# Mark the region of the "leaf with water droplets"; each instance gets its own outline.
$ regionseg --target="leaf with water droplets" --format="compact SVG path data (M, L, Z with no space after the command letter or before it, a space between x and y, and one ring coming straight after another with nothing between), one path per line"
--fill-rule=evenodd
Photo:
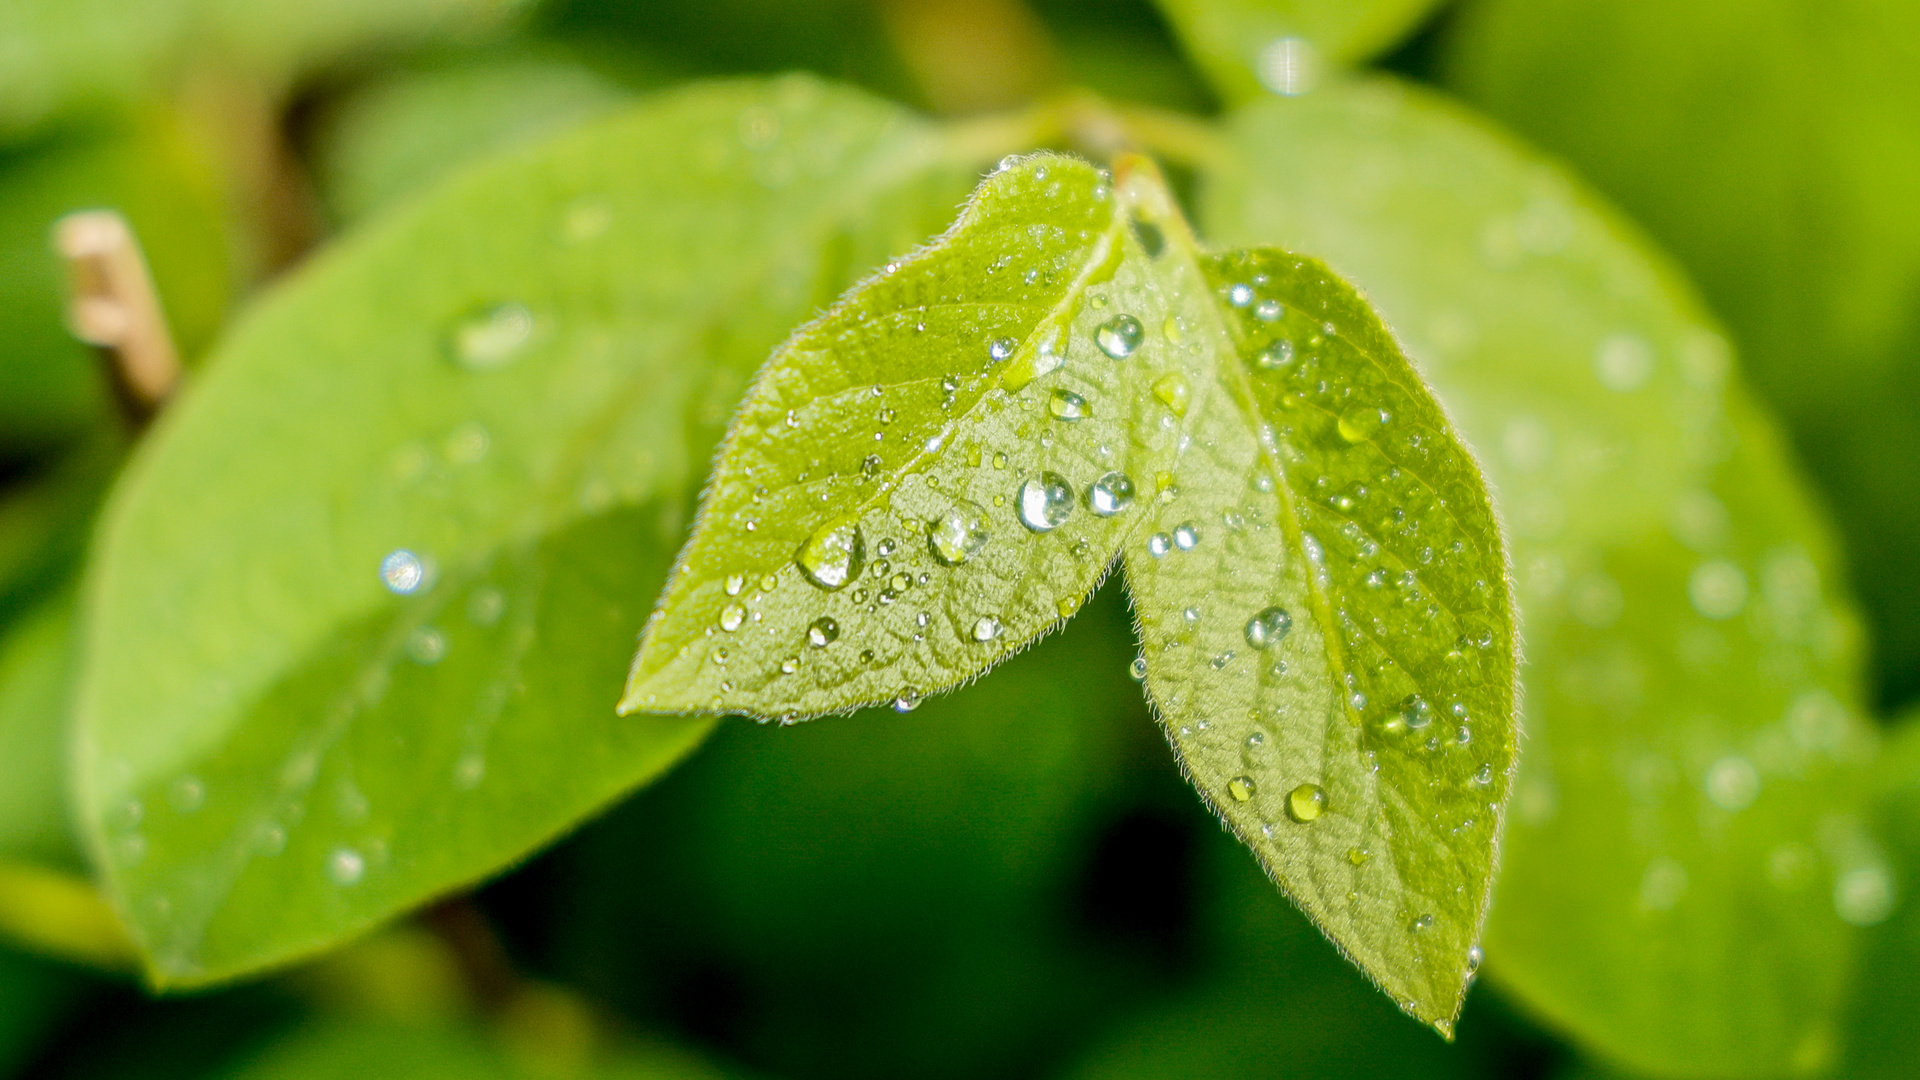
M1076 159L1039 154L989 176L946 236L861 285L775 352L735 419L695 529L634 663L624 710L739 711L788 720L893 700L905 686L931 693L963 682L1052 628L1088 594L1144 514L1131 506L1134 478L1153 476L1171 462L1176 435L1145 383L1170 360L1170 344L1141 328L1168 323L1174 301L1130 226L1132 212L1099 171ZM736 574L761 583L745 597L751 624L721 644L709 635L727 599L722 583Z
M1137 158L1124 162L1112 185L1082 162L1039 155L990 176L946 238L855 290L773 356L734 423L696 527L637 656L623 709L651 711L745 711L785 720L949 689L1068 617L1118 553L1124 554L1146 641L1145 679L1196 784L1320 925L1409 1011L1446 1031L1457 1011L1485 905L1513 745L1513 631L1498 531L1477 471L1419 378L1361 299L1318 264L1270 251L1202 258L1157 173ZM1424 693L1450 711L1449 730L1472 731L1476 744L1392 728L1392 702ZM751 633L715 635L730 602L725 582L759 579ZM1291 368L1259 363L1283 334L1305 348ZM1356 867L1347 854L1362 843L1385 856ZM938 396L931 388L956 371L957 385ZM1373 589L1372 576L1392 571L1392 587Z
M631 641L663 579L711 447L753 368L788 330L864 268L939 228L976 172L971 154L894 107L804 78L691 88L477 167L322 253L258 304L142 446L105 514L87 600L87 657L78 694L80 812L94 859L161 985L204 983L303 955L509 863L675 761L711 726L708 720L612 716ZM741 579L713 610L716 637L750 639L753 584Z
M1653 1075L1814 1071L1833 1050L1856 922L1872 918L1873 851L1863 831L1863 761L1873 741L1862 720L1858 638L1825 530L1770 427L1732 380L1727 343L1669 269L1571 178L1443 102L1403 85L1375 80L1249 108L1233 119L1236 161L1225 161L1201 201L1206 223L1223 238L1319 251L1364 289L1427 371L1494 481L1512 545L1527 638L1526 751L1517 776L1496 904L1487 931L1488 976L1590 1048Z

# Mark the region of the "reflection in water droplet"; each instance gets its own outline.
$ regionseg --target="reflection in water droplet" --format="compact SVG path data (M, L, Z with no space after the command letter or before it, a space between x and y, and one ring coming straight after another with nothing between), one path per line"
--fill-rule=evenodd
M1347 860L1353 867L1359 867L1370 859L1370 852L1364 848L1354 847L1347 851Z
M743 591L746 581L745 575L736 573L727 578L725 584L725 591L727 596L737 596Z
M1270 322L1279 320L1284 315L1284 308L1277 300L1267 299L1259 302L1255 308L1255 316L1263 321Z
M1095 338L1097 346L1109 357L1116 360L1124 359L1133 354L1144 341L1144 330L1140 322L1133 315L1117 315L1100 326L1096 332Z
M1058 473L1045 472L1039 478L1026 481L1018 491L1018 513L1021 521L1030 530L1037 533L1050 531L1067 522L1074 508L1074 493L1068 481Z
M1175 528L1173 532L1173 541L1176 547L1183 551L1190 551L1200 543L1201 535L1196 524L1192 522L1185 522Z
M1347 442L1356 443L1369 439L1391 421L1391 415L1386 410L1368 406L1363 406L1350 410L1342 415L1337 424L1338 432Z
M1255 781L1249 776L1241 775L1233 778L1228 782L1227 787L1228 792L1235 801L1244 803L1251 799L1256 789Z
M721 630L728 632L735 632L745 623L748 614L747 609L742 605L736 603L727 605L720 614L719 623Z
M1172 539L1167 533L1153 533L1148 540L1148 551L1156 558L1163 557L1172 550Z
M1010 337L1004 337L992 340L987 347L990 360L997 363L1006 360L1015 352L1018 346L1017 340Z
M1076 421L1088 418L1092 415L1090 407L1082 396L1061 388L1055 388L1050 394L1048 406L1051 414L1054 418L1065 421Z
M1130 477L1123 472L1115 471L1101 476L1087 490L1087 501L1089 508L1097 515L1104 517L1112 516L1126 510L1131 504L1135 496L1135 487Z
M381 563L379 573L382 581L390 591L403 596L417 592L425 582L426 570L424 561L410 550L397 549L386 556Z
M939 517L931 521L928 526L929 546L936 559L946 566L957 566L971 558L984 548L989 539L988 520L985 510L971 502L959 501Z
M991 641L998 637L1002 629L1000 621L995 616L981 616L973 625L971 635L974 641L983 643Z
M1418 933L1432 928L1435 922L1434 916L1430 914L1422 914L1410 922L1410 929L1414 932Z
M364 875L365 863L363 856L353 849L343 847L335 850L328 859L327 868L329 877L336 883L344 886L358 883Z
M1190 400L1190 386L1185 376L1178 372L1170 372L1155 382L1152 389L1153 394L1171 412L1176 416L1182 417L1186 414Z
M1418 694L1410 694L1400 702L1400 717L1408 729L1417 732L1427 727L1432 722L1432 710L1430 704Z
M1289 817L1297 823L1306 823L1313 821L1323 814L1328 805L1328 797L1323 788L1311 782L1298 785L1288 794L1286 808Z
M1494 772L1490 764L1483 763L1474 775L1473 781L1476 785L1484 787L1491 784L1494 776Z
M1130 664L1128 670L1131 677L1136 681L1144 681L1148 672L1148 664L1145 657L1136 657Z
M1283 339L1274 342L1257 354L1256 365L1261 369L1272 370L1284 367L1294 361L1295 347L1291 340Z
M1249 645L1257 649L1269 649L1290 633L1292 621L1290 613L1281 607L1272 606L1260 611L1247 622L1244 629L1245 639Z
M462 367L471 370L492 370L505 366L515 358L531 338L534 327L533 315L523 304L507 302L481 310L461 321L450 334L449 347L453 360Z
M920 705L921 699L917 691L910 687L903 690L896 698L893 703L894 712L903 714L914 710Z
M808 627L807 636L810 645L816 648L823 648L837 640L840 632L837 624L832 618L823 616L813 621Z
M859 576L865 559L864 539L860 528L853 522L841 521L824 525L805 541L796 554L796 562L811 583L822 589L830 591L840 589Z

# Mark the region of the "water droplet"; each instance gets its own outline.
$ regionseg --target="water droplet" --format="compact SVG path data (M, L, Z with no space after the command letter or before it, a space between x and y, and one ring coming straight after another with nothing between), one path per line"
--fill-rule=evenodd
M1473 776L1473 782L1477 785L1483 787L1488 786L1493 782L1494 772L1490 764L1483 763Z
M1184 609L1181 613L1182 617L1187 623L1192 624L1197 623L1201 617L1201 612L1197 607L1189 606Z
M988 346L988 354L991 361L996 363L1004 361L1014 354L1018 346L1018 341L1010 337L1003 337L992 340Z
M1886 867L1877 864L1854 868L1843 873L1836 879L1833 891L1833 901L1836 914L1844 921L1855 926L1874 926L1886 920L1894 911L1896 896L1893 881Z
M1097 516L1108 517L1120 513L1130 506L1135 496L1135 487L1130 477L1123 472L1115 471L1101 476L1087 489L1087 505Z
M409 595L419 590L426 581L426 567L424 561L413 552L405 549L397 549L386 556L381 562L379 573L382 581L390 591L400 595Z
M796 555L796 562L811 583L824 590L832 591L843 587L859 576L864 564L864 539L858 524L841 520L822 526L802 545Z
M746 620L748 612L744 606L736 603L728 605L722 610L719 620L720 629L727 632L735 632L743 625Z
M1370 859L1370 852L1364 848L1354 847L1347 850L1347 860L1353 867L1359 867Z
M1051 391L1048 405L1049 411L1054 418L1064 421L1076 421L1088 418L1092 415L1091 408L1082 396L1061 388L1056 388Z
M1175 528L1173 532L1173 541L1176 547L1183 551L1191 551L1198 545L1201 539L1201 535L1196 524L1192 522L1185 522Z
M461 425L450 433L444 444L444 453L450 464L467 465L477 463L485 457L490 445L490 437L486 427L476 422Z
M352 848L337 848L329 857L327 867L329 877L339 885L347 886L358 883L364 875L365 867L364 857Z
M1228 288L1227 297L1230 304L1235 307L1245 307L1251 303L1254 297L1254 292L1250 285L1243 283L1235 283Z
M1148 549L1151 555L1157 558L1165 556L1173 549L1172 539L1167 533L1153 533L1148 540Z
M1471 975L1477 972L1483 962L1484 954L1480 946L1476 945L1468 948L1466 959L1466 972Z
M1282 339L1271 344L1257 355L1256 366L1265 370L1274 370L1284 367L1293 361L1295 354L1295 347L1291 340Z
M972 628L971 635L974 641L983 643L991 641L998 637L1002 629L1000 621L995 616L982 616L977 619Z
M1148 672L1148 665L1145 657L1136 657L1130 664L1128 669L1130 677L1137 681L1144 681Z
M493 370L507 365L518 355L530 339L534 328L534 317L523 304L508 302L488 307L465 318L453 330L449 342L452 359L462 367L471 370Z
M194 776L184 776L175 781L171 788L171 800L176 811L183 814L195 813L205 802L205 788L203 782Z
M796 656L790 656L783 659L779 666L780 673L784 675L791 675L797 672L799 665L799 658ZM813 632L811 627L809 630L809 637L811 637Z
M1133 354L1144 341L1144 328L1134 316L1118 315L1101 325L1096 332L1095 338L1097 346L1111 359L1122 360Z
M746 581L745 574L733 574L726 579L725 586L726 596L737 596L743 591Z
M814 620L808 627L807 636L809 644L816 648L823 648L837 640L840 632L837 624L832 618L823 616Z
M1416 933L1423 932L1432 928L1435 922L1434 916L1430 914L1422 914L1410 922L1410 930Z
M1677 904L1689 887L1689 876L1686 868L1675 859L1665 856L1659 856L1650 861L1643 875L1640 890L1640 900L1644 907L1650 910L1661 911L1669 910Z
M1704 617L1716 620L1725 620L1739 614L1747 602L1748 590L1746 577L1739 567L1725 560L1712 560L1699 565L1690 576L1688 587L1689 597L1694 608Z
M1038 533L1051 531L1068 521L1074 507L1074 493L1068 481L1058 473L1045 472L1039 478L1026 481L1018 491L1018 513L1021 521L1029 530Z
M1171 372L1164 375L1153 384L1152 392L1175 416L1184 417L1188 407L1191 393L1189 384L1185 376L1178 372Z
M1723 809L1737 812L1751 805L1758 796L1761 785L1757 769L1745 758L1734 754L1714 762L1707 771L1704 786L1710 800Z
M1284 314L1284 308L1277 300L1267 299L1259 302L1255 307L1255 314L1258 319L1268 322L1278 321Z
M1432 719L1432 710L1430 704L1418 694L1410 694L1400 702L1400 717L1410 731L1420 731L1428 726Z
M414 662L424 665L432 665L437 663L445 656L447 645L444 635L432 627L418 627L408 636L406 648L408 655Z
M1245 803L1251 799L1256 789L1255 781L1249 776L1241 775L1233 778L1228 782L1227 787L1228 792L1235 801Z
M1369 439L1391 421L1391 414L1383 409L1367 406L1350 409L1340 417L1337 426L1340 436L1348 442L1356 443Z
M713 650L710 657L713 663L717 665L725 665L729 658L729 652L724 646Z
M1264 650L1272 647L1287 636L1291 628L1292 620L1289 612L1279 606L1272 606L1262 610L1249 619L1244 628L1244 637L1248 644L1254 648Z
M1288 794L1286 808L1289 817L1297 823L1306 823L1313 821L1323 814L1329 804L1326 792L1318 785L1310 782L1298 785Z
M928 524L929 547L937 560L946 566L958 566L977 554L989 540L987 512L972 502L961 501Z
M914 710L920 705L921 699L917 691L910 687L905 689L894 699L893 708L896 713L903 714Z
M1617 392L1633 391L1645 384L1651 376L1654 362L1653 350L1643 339L1630 333L1618 333L1608 337L1601 342L1595 354L1594 365L1595 373L1602 385Z

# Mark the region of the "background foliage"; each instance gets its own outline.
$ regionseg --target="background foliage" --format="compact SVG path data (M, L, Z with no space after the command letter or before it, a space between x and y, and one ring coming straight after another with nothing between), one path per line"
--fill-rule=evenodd
M1920 1053L1907 1018L1920 1003L1920 727L1898 719L1919 693L1920 212L1910 194L1920 131L1916 14L1902 0L1467 0L1423 2L870 0L672 2L439 0L311 5L175 0L17 1L0 15L0 1073L27 1076L1372 1076L1905 1076ZM959 693L789 728L615 718L620 679L734 402L773 346L856 279L935 234L999 155L1048 145L1097 154L1124 141L1161 155L1206 242L1286 247L1321 259L1362 288L1432 384L1494 483L1523 614L1526 739L1479 981L1450 1045L1408 1021L1293 910L1184 785L1126 670L1137 649L1125 599L1103 588L1068 627ZM63 272L46 239L60 213L116 206L137 229L190 374L190 389L144 433L122 420L96 358L63 330ZM413 553L424 588L397 589L378 570L390 552Z

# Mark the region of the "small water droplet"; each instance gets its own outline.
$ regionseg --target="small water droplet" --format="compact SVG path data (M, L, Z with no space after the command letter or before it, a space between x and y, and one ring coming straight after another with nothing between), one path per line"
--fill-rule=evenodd
M438 630L431 627L418 627L408 636L406 648L409 657L415 662L422 665L432 665L437 663L446 655L447 645L445 637Z
M1434 917L1430 914L1422 914L1410 922L1410 929L1416 933L1425 931L1432 928L1435 922Z
M365 858L356 850L343 847L335 850L329 857L327 867L329 877L336 883L343 886L354 885L362 879L365 869Z
M808 627L807 636L809 644L816 648L823 648L837 640L840 632L838 625L832 618L823 616L814 620Z
M1087 489L1087 505L1097 516L1108 517L1120 513L1130 506L1135 496L1135 485L1125 472L1114 471L1101 476Z
M1023 524L1031 531L1038 533L1051 531L1068 521L1074 507L1074 493L1068 481L1058 473L1045 472L1039 478L1026 481L1018 491L1018 514Z
M1000 622L996 617L988 615L979 617L972 627L971 636L974 641L983 643L992 641L1001 634L1002 627Z
M1250 776L1242 775L1233 778L1228 782L1227 787L1228 792L1235 801L1245 803L1251 799L1256 789L1255 781Z
M1235 283L1228 288L1227 297L1230 304L1235 307L1246 307L1253 301L1254 293L1250 285L1243 283Z
M843 587L859 576L864 564L864 539L858 524L842 521L828 523L810 536L796 554L796 562L811 583L824 590L832 591Z
M745 574L733 574L726 579L725 586L726 596L737 596L743 591L746 581Z
M1069 422L1085 419L1092 415L1091 408L1082 396L1061 388L1056 388L1051 391L1048 405L1050 414L1056 419Z
M1184 417L1188 408L1191 393L1189 384L1185 376L1178 372L1171 372L1164 375L1153 384L1152 393L1175 416Z
M1833 902L1836 915L1851 925L1865 927L1882 923L1894 912L1897 897L1892 877L1885 865L1872 864L1851 869L1839 875L1833 887Z
M1490 764L1483 763L1475 773L1472 780L1476 785L1484 787L1492 783L1495 774Z
M797 672L799 665L799 660L797 656L790 656L783 659L779 666L780 673L784 675L791 675ZM813 632L811 627L809 630L809 637L811 638Z
M1182 617L1187 623L1192 624L1197 623L1201 617L1201 611L1196 607L1190 606L1183 609L1181 613Z
M1198 545L1201 539L1201 534L1196 524L1192 522L1184 522L1173 530L1173 541L1176 547L1183 551L1191 551Z
M895 699L893 703L893 708L896 713L904 714L917 708L922 701L916 689L909 687L904 689Z
M1347 860L1353 867L1359 867L1370 859L1370 852L1364 848L1354 847L1347 850Z
M727 632L735 632L743 625L746 620L748 612L744 606L736 603L728 605L722 610L719 620L720 629Z
M1710 800L1723 809L1730 811L1743 810L1754 802L1760 791L1760 777L1754 766L1744 757L1733 755L1717 760L1707 771L1705 782L1706 792Z
M1003 337L992 340L988 346L988 354L991 361L996 363L1004 361L1014 354L1018 346L1018 341L1010 337Z
M193 776L184 776L175 781L171 788L171 800L176 811L183 814L195 813L205 802L205 788L203 782Z
M491 306L469 315L455 327L449 339L449 348L453 359L460 367L477 371L499 369L514 360L532 337L535 322L531 312L522 304L510 302Z
M1277 300L1267 299L1260 301L1255 307L1255 316L1262 321L1271 322L1279 320L1284 315L1284 308Z
M984 548L990 537L986 512L980 507L970 502L960 501L939 517L930 521L928 527L929 547L937 560L946 566L957 566L971 558Z
M1148 540L1148 551L1156 558L1163 557L1173 549L1172 539L1167 533L1153 533Z
M1429 703L1419 694L1409 694L1400 702L1400 716L1408 729L1414 731L1419 731L1427 727L1432 722L1432 709Z
M1272 647L1288 635L1291 628L1292 620L1289 612L1282 607L1272 606L1262 610L1249 619L1244 628L1244 637L1248 644L1254 648L1264 650Z
M1148 665L1145 657L1136 657L1130 664L1128 669L1130 677L1137 681L1144 681L1148 672Z
M1328 797L1323 788L1316 784L1310 782L1299 785L1288 793L1286 809L1289 817L1297 823L1307 823L1315 820L1324 813L1328 805Z
M386 556L381 562L379 573L381 580L390 591L400 595L409 595L419 590L426 581L426 567L424 561L413 552L405 549L397 549Z
M1689 578L1688 593L1693 607L1704 617L1715 620L1725 620L1739 614L1746 604L1748 593L1746 576L1738 566L1725 560L1712 560L1699 565Z
M1349 410L1340 417L1337 426L1340 436L1348 442L1357 443L1369 439L1391 421L1391 414L1386 410L1367 405Z
M1122 360L1133 354L1144 341L1144 328L1134 316L1118 315L1101 325L1096 332L1095 338L1097 346L1111 359Z

